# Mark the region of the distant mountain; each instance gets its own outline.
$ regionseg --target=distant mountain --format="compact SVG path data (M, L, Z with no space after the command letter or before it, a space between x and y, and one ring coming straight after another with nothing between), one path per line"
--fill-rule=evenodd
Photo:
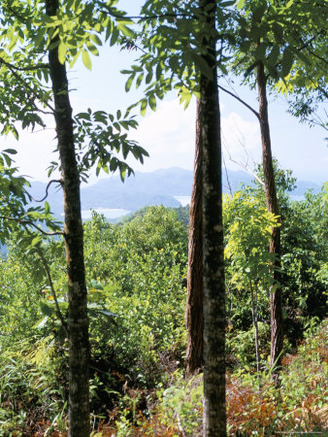
M321 188L319 185L309 181L297 181L295 190L292 193L292 197L303 197L305 192L309 190L312 190L313 194L317 194L320 192Z
M94 185L82 187L81 192L82 210L111 209L124 209L132 212L137 210L146 205L157 205L161 204L167 207L177 207L181 204L175 197L191 195L192 188L193 172L191 171L179 168L169 168L147 173L137 172L135 176L130 176L123 184L118 176L115 176L100 180ZM224 192L234 191L243 183L247 185L252 184L253 178L247 173L243 171L228 171L228 173L223 175L223 188ZM61 189L56 184L52 184L49 189L48 201L54 214L59 218L63 212L63 205ZM300 181L297 188L293 194L297 197L303 196L305 191L310 188L316 193L320 191L320 187L312 182L306 182ZM46 184L41 182L32 182L30 192L34 199L41 199L45 194L46 188ZM33 202L34 206L38 203Z

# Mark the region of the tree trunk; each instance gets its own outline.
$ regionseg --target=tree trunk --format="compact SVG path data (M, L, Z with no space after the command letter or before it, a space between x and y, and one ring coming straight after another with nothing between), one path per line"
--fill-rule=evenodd
M225 373L225 329L226 325L225 310L224 252L223 237L222 202L220 117L217 78L216 45L215 36L215 21L216 3L211 0L199 0L200 10L206 23L206 35L203 36L202 47L203 58L211 71L211 75L201 74L200 83L200 98L201 104L200 121L203 152L203 195L202 199L203 211L203 276L204 298L203 306L204 328L204 429L203 433L204 437L226 437Z
M68 282L68 298L69 302L68 319L69 343L69 437L88 437L90 433L89 404L89 370L88 366L89 358L88 324L87 307L87 293L85 277L83 245L83 230L81 216L80 193L80 184L74 146L72 111L69 98L68 83L65 65L61 64L58 59L58 35L52 40L49 55L50 72L54 96L56 128L57 134L62 176L62 184L64 196L65 225L64 229ZM50 16L56 15L58 7L58 0L46 0L46 13Z
M263 63L260 62L257 68L257 81L259 101L259 116L261 133L263 166L265 193L268 211L278 216L280 215L278 206L272 158L271 143L268 115L268 105L266 91L266 80ZM283 327L282 304L281 292L279 272L277 270L280 266L280 227L276 227L272 229L269 252L275 256L272 266L274 284L271 288L270 293L271 332L271 344L270 361L271 367L279 365L281 360L281 355L283 344Z
M190 222L189 233L188 256L187 296L186 313L187 338L186 367L187 374L193 374L202 367L203 363L203 253L202 246L203 242L202 235L202 163L203 159L202 154L202 146L200 122L201 105L198 99L197 104L196 127L196 136L193 185L190 208Z
M260 360L259 347L258 328L257 307L257 295L255 298L254 293L254 292L251 280L249 280L250 289L251 297L251 308L252 318L254 329L255 354L256 356L256 365L258 377L259 377L260 367Z

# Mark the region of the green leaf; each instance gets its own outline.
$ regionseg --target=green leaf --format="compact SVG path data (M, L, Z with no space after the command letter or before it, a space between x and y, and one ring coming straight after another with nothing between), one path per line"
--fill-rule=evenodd
M120 169L120 175L122 182L124 182L126 175L126 168L122 169Z
M83 50L82 53L82 60L84 65L87 69L91 70L92 66L91 60L89 54L87 50Z
M5 153L10 154L17 154L17 150L13 149L6 149L2 151Z
M267 45L266 43L260 43L256 48L254 55L256 60L264 60L265 58L266 51Z
M144 75L144 73L142 73L137 77L136 84L136 88L140 88L139 87L143 79Z
M238 1L237 1L236 5L237 9L242 9L244 5L246 0L240 0Z
M51 316L53 314L54 310L54 308L48 305L43 302L40 302L40 307L42 314L44 314L46 316Z
M127 81L125 85L125 91L128 92L131 88L135 75L134 74L130 76Z
M273 67L275 67L277 63L279 55L280 55L280 50L278 45L275 45L272 49L268 57L267 58L267 64L268 64Z
M153 93L149 97L148 101L150 108L154 111L156 111L156 98Z
M110 41L110 46L113 46L116 42L119 36L119 31L117 27L114 27Z
M48 202L46 201L44 205L44 208L45 214L49 214L50 212L50 206Z
M292 50L288 47L287 47L284 52L282 62L282 76L283 78L287 76L289 73L293 65L294 59Z
M213 74L208 64L204 58L204 57L199 55L195 53L191 53L191 57L194 63L201 73L207 77L207 78L212 79L213 75Z
M150 71L146 76L145 83L148 84L151 82L153 74L152 75L152 71Z
M134 38L134 32L128 27L127 26L120 23L118 26L119 30L123 33L123 35L129 38Z
M89 41L88 41L86 45L87 45L87 47L90 52L91 53L95 56L98 56L99 54L99 52L96 46L94 45Z
M90 37L91 41L92 41L96 44L100 46L102 46L102 42L98 36L94 34L91 34Z
M31 245L34 246L35 246L41 243L42 242L42 238L39 236L35 237L31 242Z
M61 64L64 64L66 60L66 54L67 48L64 42L62 41L61 41L58 47L58 59Z
M142 116L145 116L147 108L147 99L142 99L141 103L140 112Z
M46 316L34 325L33 326L34 329L40 329L44 328L47 324L49 317L50 316Z
M69 65L70 65L70 68L72 68L76 62L80 55L81 51L80 49L73 57Z

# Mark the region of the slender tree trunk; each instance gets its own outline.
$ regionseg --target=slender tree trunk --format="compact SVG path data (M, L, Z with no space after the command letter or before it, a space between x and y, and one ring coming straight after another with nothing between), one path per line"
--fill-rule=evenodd
M203 57L211 72L211 77L201 73L200 84L200 98L201 104L200 121L203 152L203 196L202 200L203 210L203 261L204 277L203 281L204 291L203 313L204 321L204 429L203 433L204 437L226 437L225 373L225 329L226 325L225 310L224 254L223 237L222 202L220 117L217 78L216 45L215 36L215 21L216 3L211 0L199 0L200 9L206 23L206 34L203 38Z
M259 63L257 70L257 81L259 101L259 116L261 133L262 147L262 152L264 179L265 193L268 211L280 217L277 198L272 158L271 143L268 115L268 105L266 91L266 80L263 63ZM270 293L271 332L271 343L270 362L271 366L279 365L281 360L281 355L283 344L283 327L282 304L280 281L279 272L275 269L280 266L280 227L276 227L272 229L270 244L270 251L275 257L272 266L274 281L275 285L271 288Z
M88 323L87 308L87 293L85 277L83 245L83 230L81 216L80 193L80 185L74 146L72 112L69 97L67 76L65 66L58 61L58 35L53 39L49 53L49 61L55 106L55 117L62 176L62 184L64 196L65 226L64 230L66 249L66 256L68 280L68 297L69 301L68 320L69 342L69 437L88 437L90 433L89 404L89 371L88 367L89 357ZM49 16L55 15L58 8L58 0L46 0L46 11Z
M259 376L260 366L260 361L259 346L258 329L257 308L257 300L254 295L254 292L251 280L249 280L251 297L251 306L252 318L254 329L255 352L256 356L256 363L257 373Z
M203 242L202 233L202 148L200 121L201 105L198 99L197 104L196 127L196 136L193 185L190 208L190 224L189 233L188 256L187 296L186 313L187 337L186 366L187 374L193 374L202 367L203 361L203 253L202 246Z

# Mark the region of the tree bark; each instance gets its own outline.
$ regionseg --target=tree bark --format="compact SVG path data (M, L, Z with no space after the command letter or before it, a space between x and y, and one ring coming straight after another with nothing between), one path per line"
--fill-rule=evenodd
M89 351L87 301L87 292L85 276L83 245L83 231L81 215L80 192L80 185L74 145L72 111L69 98L68 83L66 69L58 60L58 35L51 42L49 53L49 62L55 108L55 118L62 177L62 184L64 196L64 202L65 222L64 231L68 280L68 298L69 302L68 317L69 345L69 437L88 437L90 433L89 402ZM50 16L55 16L59 5L57 0L46 0L46 13Z
M220 114L217 81L216 42L215 21L216 3L211 0L199 0L200 11L205 21L206 35L203 36L202 45L203 58L211 72L210 76L201 73L200 82L200 97L201 105L200 120L203 155L203 194L202 198L203 212L203 276L204 298L203 306L204 328L204 429L203 433L204 437L226 437L225 373L225 329L226 325L225 310L224 252L223 237L222 202Z
M257 307L257 295L255 298L254 293L254 292L251 280L249 280L250 291L251 295L251 308L252 318L254 329L255 355L256 353L256 365L258 377L259 377L260 367L260 360L259 345L258 328Z
M264 182L266 200L268 211L280 217L276 192L274 172L272 158L271 141L268 116L268 106L266 90L266 80L263 63L261 61L257 67L257 82L259 102L259 116L261 133ZM275 257L271 265L274 282L274 286L271 287L270 294L271 333L271 344L270 361L271 367L280 365L281 355L283 344L283 326L282 303L280 280L280 276L277 270L280 266L280 257L281 253L280 246L280 227L276 227L272 229L270 241L270 253Z
M186 315L187 337L186 364L186 368L187 374L194 374L202 367L203 363L203 253L202 246L203 242L202 233L202 163L203 159L202 154L202 145L200 121L201 105L198 99L197 104L196 127L196 136L193 185L190 208L190 222L189 233L188 256L187 292Z

